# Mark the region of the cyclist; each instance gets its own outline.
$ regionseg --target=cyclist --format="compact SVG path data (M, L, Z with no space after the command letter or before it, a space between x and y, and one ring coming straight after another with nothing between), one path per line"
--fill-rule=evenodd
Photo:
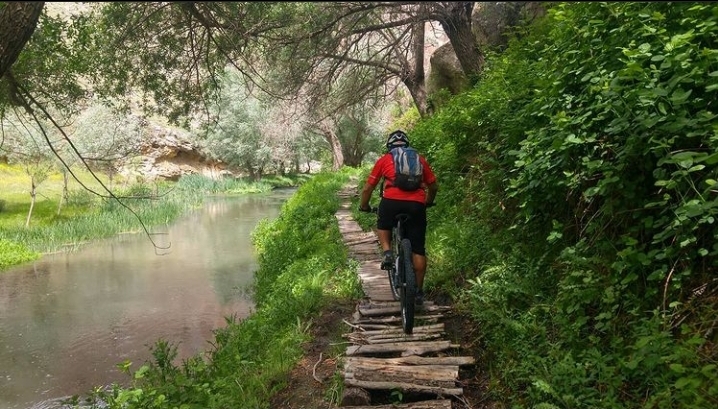
M377 232L379 241L384 253L381 269L390 269L394 262L394 256L391 249L391 230L395 223L395 216L400 213L410 214L410 218L405 225L407 237L411 241L412 253L412 260L415 272L417 285L416 304L422 305L424 296L423 289L423 283L427 265L425 252L426 218L426 207L432 205L438 189L437 180L424 156L419 155L423 170L422 188L415 191L404 191L392 185L395 175L395 171L391 149L398 146L409 146L409 139L405 132L398 129L389 135L386 144L387 152L376 161L370 174L363 188L359 207L359 211L371 211L369 204L372 193L382 178L384 182L380 191L380 202L378 207Z

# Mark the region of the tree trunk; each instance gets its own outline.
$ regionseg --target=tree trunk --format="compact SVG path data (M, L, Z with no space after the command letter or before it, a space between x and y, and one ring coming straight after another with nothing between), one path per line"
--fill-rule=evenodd
M426 88L424 83L418 84L411 79L407 79L403 81L410 93L419 113L422 118L429 116L433 111L433 110L428 103L427 98Z
M339 139L334 132L330 132L324 135L331 147L333 163L332 161L332 170L335 171L339 170L344 164L344 157Z
M26 228L28 228L30 223L31 218L35 203L36 199L36 189L35 178L31 176L31 189L30 193L31 197L31 201L30 206L26 220L25 227Z
M445 32L453 48L465 75L473 82L481 71L484 64L484 55L480 49L472 30L472 13L475 2L451 2L443 12L439 12L438 20Z
M68 196L68 174L67 170L63 170L62 174L63 178L63 186L62 193L60 197L57 212L57 216L61 215L61 210L64 202L67 200Z
M27 42L35 30L45 2L4 2L4 6L0 10L0 77L1 79L14 63Z
M402 79L402 81L409 91L421 117L426 117L431 114L433 110L428 103L427 98L424 64L425 30L425 23L423 22L415 24L413 28L412 45L414 56L414 67L408 70Z
M344 158L342 146L341 142L338 136L334 130L328 125L323 121L317 124L322 135L329 144L332 155L332 170L335 171L339 170L344 164Z

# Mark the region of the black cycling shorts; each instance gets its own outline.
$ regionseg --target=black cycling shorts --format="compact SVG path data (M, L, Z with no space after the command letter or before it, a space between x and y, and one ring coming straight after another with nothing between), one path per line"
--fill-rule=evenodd
M410 219L405 222L406 237L410 240L412 248L412 252L421 255L425 255L425 238L427 222L426 219L426 208L424 204L419 202L413 201L398 200L382 198L379 204L378 208L377 229L384 230L391 230L396 224L396 220L395 216L400 213L405 213L410 215Z

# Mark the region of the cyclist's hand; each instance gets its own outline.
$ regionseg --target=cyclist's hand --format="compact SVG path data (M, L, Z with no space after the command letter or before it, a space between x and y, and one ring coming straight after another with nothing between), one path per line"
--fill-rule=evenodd
M372 208L369 206L363 207L361 206L360 205L358 210L362 212L370 213L372 212Z
M429 202L431 203L426 203L425 207L427 208L432 207L436 205L434 202Z

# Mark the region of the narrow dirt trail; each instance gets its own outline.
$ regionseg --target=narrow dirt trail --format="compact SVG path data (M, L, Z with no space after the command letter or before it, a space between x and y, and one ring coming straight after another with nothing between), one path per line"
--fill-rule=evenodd
M338 364L343 377L345 387L340 407L353 409L377 408L450 409L453 403L462 401L463 390L459 377L460 367L474 365L474 358L470 356L460 356L458 352L461 346L454 344L447 339L443 320L453 312L451 306L440 306L428 300L416 311L414 332L410 335L404 334L401 327L400 307L398 301L393 300L386 271L380 269L380 254L377 237L373 231L365 232L353 218L350 208L352 198L358 194L356 185L350 182L338 194L343 203L336 214L340 231L350 256L359 263L358 273L365 296L357 305L353 315L343 320L350 332L343 335L350 343ZM387 397L391 397L400 403L386 404Z

